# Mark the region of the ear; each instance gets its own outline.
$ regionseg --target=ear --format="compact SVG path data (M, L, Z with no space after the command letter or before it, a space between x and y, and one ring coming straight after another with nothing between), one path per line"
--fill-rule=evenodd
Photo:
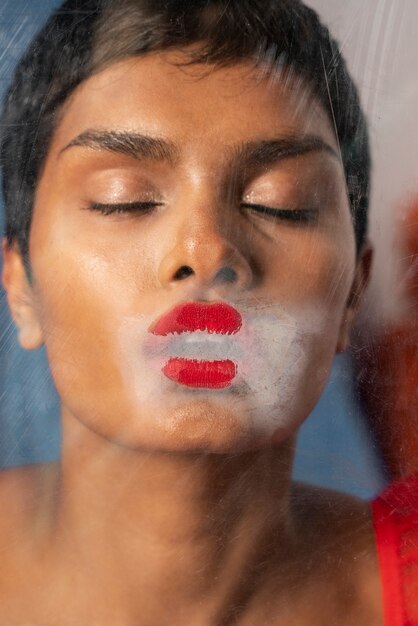
M373 248L368 240L358 254L354 278L350 292L347 301L342 322L340 328L336 352L343 352L348 348L350 341L350 332L358 313L363 297L364 293L369 282L371 271L373 256Z
M38 318L34 304L35 299L34 292L28 281L22 257L16 244L10 244L5 240L3 240L2 251L3 249L3 266L2 279L4 288L6 292L9 308L13 319L18 329L20 346L27 350L37 349L43 345L43 335L41 325Z

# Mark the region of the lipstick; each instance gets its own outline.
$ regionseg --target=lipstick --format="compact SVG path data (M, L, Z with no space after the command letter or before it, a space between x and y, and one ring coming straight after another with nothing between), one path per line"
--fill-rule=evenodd
M208 303L190 302L175 307L161 318L150 328L150 332L156 335L165 336L169 334L198 331L206 331L210 333L228 334L228 335L237 333L240 329L242 325L242 318L239 312L231 306L224 303Z
M163 374L168 378L180 384L188 387L220 389L228 387L237 374L237 367L235 363L229 359L212 361L189 359L175 357L169 359L162 369Z
M228 387L236 376L238 368L236 363L230 358L230 340L225 337L238 333L242 325L242 318L240 313L230 305L223 303L209 303L189 302L177 306L172 309L150 327L149 332L159 337L168 337L167 359L161 370L164 376L181 385L194 388L221 389ZM225 358L197 358L186 350L196 349L196 342L201 342L209 348L214 343L209 341L211 337L215 340L214 335L219 335L221 344L225 341ZM179 341L184 344L183 349L187 354L179 354ZM186 334L183 340L180 336ZM174 339L169 339L170 334Z

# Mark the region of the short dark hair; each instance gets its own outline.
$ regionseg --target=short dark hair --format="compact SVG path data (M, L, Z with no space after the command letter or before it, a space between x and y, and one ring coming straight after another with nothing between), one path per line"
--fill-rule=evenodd
M250 58L270 63L274 67L279 63L293 70L305 80L329 114L339 142L356 237L358 251L366 236L369 195L370 160L367 127L355 85L349 74L337 44L314 11L298 0L67 0L52 15L31 44L17 67L13 81L6 96L0 123L1 133L0 160L3 172L3 189L6 211L6 236L9 243L16 241L24 259L28 260L29 232L36 188L63 102L81 82L105 66L129 56L199 44L192 47L190 62L228 65Z

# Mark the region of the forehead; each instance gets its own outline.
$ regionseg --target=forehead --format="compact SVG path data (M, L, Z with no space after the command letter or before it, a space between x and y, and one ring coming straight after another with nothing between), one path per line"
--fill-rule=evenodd
M307 83L289 70L258 67L250 61L224 67L184 64L185 56L177 52L162 52L146 56L129 58L108 67L88 79L78 87L66 102L53 142L57 149L87 129L127 130L169 137L185 149L189 146L210 147L218 150L239 142L265 139L274 136L314 134L321 138L338 152L338 145L328 114L314 96Z

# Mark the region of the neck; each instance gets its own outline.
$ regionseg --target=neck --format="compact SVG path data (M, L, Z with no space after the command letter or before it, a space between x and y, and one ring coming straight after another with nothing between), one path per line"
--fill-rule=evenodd
M146 604L154 614L163 599L167 606L177 606L177 615L188 607L208 605L207 611L218 613L230 598L245 595L242 583L256 587L254 573L261 560L266 559L273 532L276 550L282 550L285 559L292 543L289 507L290 472L293 447L289 441L280 448L238 455L195 455L132 451L109 442L96 435L72 418L64 415L63 420L65 446L62 461L55 537L60 544L68 546L80 569L88 572L92 563L102 579L100 585L120 583L121 590L142 607Z

